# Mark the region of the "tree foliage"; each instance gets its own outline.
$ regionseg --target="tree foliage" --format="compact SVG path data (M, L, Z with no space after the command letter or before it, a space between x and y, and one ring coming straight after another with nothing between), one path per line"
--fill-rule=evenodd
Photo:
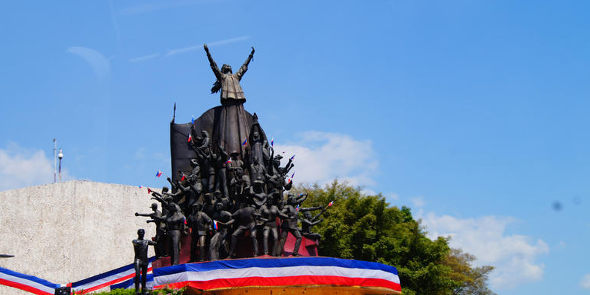
M424 227L419 220L413 218L410 208L404 206L400 208L389 205L381 194L371 196L362 194L360 188L335 181L323 188L316 185L307 188L300 186L294 190L298 193L306 192L310 195L304 205L309 206L325 205L334 200L334 205L323 214L324 221L314 227L314 231L322 235L318 251L323 256L327 256L378 262L396 267L398 271L402 285L403 294L427 294L431 295L444 294L493 294L487 287L487 276L493 267L488 266L472 268L470 263L476 258L471 255L450 248L447 239L440 237L434 241L428 238Z

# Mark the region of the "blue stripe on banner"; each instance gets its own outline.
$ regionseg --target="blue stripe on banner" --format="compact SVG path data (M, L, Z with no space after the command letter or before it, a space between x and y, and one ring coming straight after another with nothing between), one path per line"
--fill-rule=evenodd
M302 257L300 258L271 258L261 259L257 258L228 260L221 260L203 263L198 263L178 265L169 267L153 269L155 276L160 276L178 273L188 271L208 271L222 269L236 269L253 267L264 268L282 267L303 266L334 266L348 268L354 268L380 270L398 275L397 269L395 267L379 263L326 257Z
M20 273L4 268L0 267L0 272L8 275L20 278L34 282L40 284L49 288L53 288L54 289L59 287L62 285L57 284L41 279L37 277Z
M74 283L72 283L72 289L74 289L80 286L88 284L94 281L96 281L119 273L131 270L134 270L134 265L133 263L128 265L97 275ZM149 262L153 262L157 259L155 257L151 257L151 258L149 258Z
M114 284L110 286L110 290L119 289L127 289L133 287L134 287L134 278L127 280L120 283ZM148 288L152 288L153 286L154 279L154 275L152 274L147 274L146 281L146 287Z

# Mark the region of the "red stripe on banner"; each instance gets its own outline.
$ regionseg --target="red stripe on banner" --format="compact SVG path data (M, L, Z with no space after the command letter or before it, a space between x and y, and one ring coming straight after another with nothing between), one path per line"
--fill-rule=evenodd
M135 272L133 273L128 275L111 281L83 290L79 293L74 293L77 294L86 294L93 291L106 287L113 285L118 283L132 278L135 276ZM152 267L148 268L147 273L152 272Z
M0 279L0 284L19 289L32 293L36 294L45 295L53 295L53 293L49 293L30 286L8 280Z
M180 288L188 286L202 290L255 286L286 286L309 285L328 285L349 286L372 287L378 287L391 289L401 292L401 285L384 279L362 278L353 278L337 276L293 276L289 277L254 277L230 279L220 279L205 281L194 281L173 283L160 286L156 286L153 288L160 288L167 286L174 288Z

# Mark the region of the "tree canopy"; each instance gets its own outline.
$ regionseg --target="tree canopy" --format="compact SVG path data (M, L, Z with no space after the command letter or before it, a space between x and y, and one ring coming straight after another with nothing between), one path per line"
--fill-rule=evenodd
M410 208L403 206L399 208L388 204L382 195L364 195L359 188L335 181L322 188L316 184L308 188L301 186L294 189L294 193L308 193L309 197L303 205L308 206L325 205L334 200L333 206L322 215L324 221L314 227L314 231L322 235L318 251L320 255L334 257L378 262L396 267L399 273L403 294L427 294L431 295L442 294L483 294L488 295L495 294L487 288L487 275L493 270L493 266L472 267L471 263L475 257L460 250L450 248L447 238L440 237L435 240L428 239L426 229L419 220L414 220Z

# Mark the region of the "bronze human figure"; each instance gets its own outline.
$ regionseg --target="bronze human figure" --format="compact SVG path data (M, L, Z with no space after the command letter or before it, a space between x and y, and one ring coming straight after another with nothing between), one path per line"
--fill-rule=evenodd
M245 102L246 98L239 82L248 69L248 66L253 57L255 51L253 47L251 52L246 61L234 75L232 71L231 65L223 64L221 71L212 57L206 44L203 45L206 52L211 68L217 79L212 88L210 93L215 93L221 90L220 96L221 104L232 103L232 101L236 101Z
M166 228L165 222L162 221L162 214L158 208L157 203L152 203L151 208L153 212L148 214L135 213L135 216L149 217L152 218L146 221L148 223L153 222L156 226L156 235L154 239L157 244L154 248L156 257L159 258L164 256L164 248L163 250L164 243L162 243L162 239L165 234L165 226Z
M139 284L140 280L140 271L141 273L141 294L147 294L146 286L147 278L147 271L149 263L148 254L148 245L156 245L157 243L152 241L146 240L144 238L145 233L144 229L137 230L138 238L132 241L134 248L135 256L134 260L135 274L135 279L134 279L136 294L140 294Z
M214 205L216 206L216 210L212 218L214 223L213 227L215 234L210 240L209 251L210 260L213 261L218 259L227 257L229 250L229 246L227 242L228 236L228 231L230 226L234 221L230 212L223 210L224 205L222 202L218 202Z
M191 237L190 260L192 262L197 262L197 241L199 245L199 256L198 261L205 261L205 245L206 233L212 221L208 215L201 211L202 205L196 202L193 206L193 213L189 216L187 221L189 226L192 230Z
M279 256L278 248L279 249L278 237L279 239L277 223L277 218L279 214L279 209L274 203L274 198L268 198L265 203L260 210L262 217L261 219L264 221L263 232L263 247L264 255L269 255L269 252L268 241L272 234L273 243L273 247L270 255L275 256Z
M180 240L182 232L184 225L185 218L178 204L173 203L171 207L170 215L166 219L167 228L170 238L171 248L171 265L175 265L179 264L180 244Z
M236 220L237 228L234 232L231 237L230 256L234 259L236 254L237 238L249 232L252 242L254 257L258 256L258 242L256 236L256 226L255 219L258 214L256 212L254 208L250 206L247 206L233 213L232 219Z

